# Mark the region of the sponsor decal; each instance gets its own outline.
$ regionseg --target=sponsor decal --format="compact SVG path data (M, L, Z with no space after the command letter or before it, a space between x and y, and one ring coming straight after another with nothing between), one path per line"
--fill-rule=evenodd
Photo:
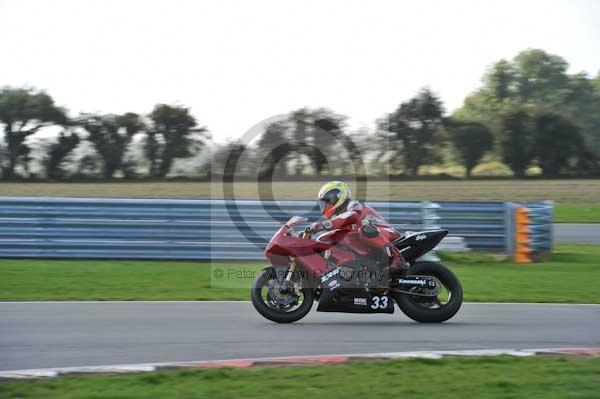
M354 305L368 306L367 305L367 298L354 298Z
M417 235L415 238L416 241L421 241L426 239L427 237L427 235L423 234L419 234L421 235Z
M429 285L429 283L427 280L415 279L402 279L402 278L397 281L401 284L421 285L422 286Z
M328 285L329 287L333 287L334 285L338 284L338 281L337 280L333 280L329 282Z
M323 283L330 279L331 278L339 274L341 269L337 268L325 274L321 277L321 283Z

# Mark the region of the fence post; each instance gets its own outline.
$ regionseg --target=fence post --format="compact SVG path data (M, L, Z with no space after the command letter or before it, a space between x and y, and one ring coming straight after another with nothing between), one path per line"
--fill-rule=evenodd
M505 253L510 256L514 256L515 250L515 211L517 207L517 204L510 202L504 202L504 220L505 240L504 244L505 248Z
M439 204L426 201L421 201L421 225L424 230L429 230L438 229L441 227L437 224L440 218L437 214L437 210L441 207Z
M439 217L436 212L440 208L439 204L426 201L421 201L421 226L423 230L431 230L438 229L441 227L438 225ZM420 258L418 260L430 261L436 262L441 260L440 259L436 251L432 250Z

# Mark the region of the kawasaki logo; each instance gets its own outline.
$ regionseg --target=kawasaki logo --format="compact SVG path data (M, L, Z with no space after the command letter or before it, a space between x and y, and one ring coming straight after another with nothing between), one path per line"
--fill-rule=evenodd
M401 284L422 285L420 286L423 286L428 285L428 281L424 280L412 280L400 279L397 281Z

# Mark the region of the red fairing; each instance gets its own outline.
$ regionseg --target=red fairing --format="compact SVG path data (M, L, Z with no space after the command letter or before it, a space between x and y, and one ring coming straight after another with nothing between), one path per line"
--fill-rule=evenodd
M353 256L348 252L344 251L343 250L335 246L330 249L331 253L330 260L336 264L341 265L345 264L353 260Z
M283 264L287 263L289 257L294 257L303 267L314 275L318 277L327 270L325 260L318 253L331 247L332 244L325 243L308 239L286 235L289 230L288 226L284 224L275 234L271 239L265 250L265 254L272 264ZM285 258L285 262L280 261Z
M350 262L354 257L353 252L361 256L368 256L374 247L379 249L400 237L399 233L390 225L372 208L355 201L349 204L347 211L321 224L328 230L316 240L297 237L287 234L291 228L286 225L282 226L271 239L265 251L266 256L272 264L286 264L290 257L294 257L300 265L317 277L321 276L328 269L322 253L326 250L330 250L330 259L336 264L340 265ZM363 232L364 226L362 221L369 217L370 225L378 230L377 236L372 238L367 237Z
M340 247L346 246L350 248L358 254L366 257L369 253L369 249L362 240L358 232L339 229L324 233L316 239L318 242L327 243L331 245L341 244ZM334 260L335 263L341 264L346 262L338 262ZM332 250L337 247L333 246ZM353 258L350 254L351 259Z

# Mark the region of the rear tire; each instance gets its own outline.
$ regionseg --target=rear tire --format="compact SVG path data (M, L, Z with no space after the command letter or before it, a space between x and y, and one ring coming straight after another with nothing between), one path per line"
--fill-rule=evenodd
M436 308L427 307L423 305L421 297L403 293L396 294L395 299L402 312L415 321L426 323L436 323L443 322L453 317L461 307L463 299L463 290L460 282L453 272L439 263L426 261L415 263L406 273L410 275L426 275L433 276L440 280L445 287L450 293L448 302Z
M265 268L254 281L251 291L251 297L252 303L255 308L261 315L269 320L279 323L291 323L299 320L306 316L312 307L314 299L314 290L306 285L307 284L303 281L302 291L303 301L297 308L291 311L287 312L275 309L266 304L262 294L262 290L269 282L269 268Z

